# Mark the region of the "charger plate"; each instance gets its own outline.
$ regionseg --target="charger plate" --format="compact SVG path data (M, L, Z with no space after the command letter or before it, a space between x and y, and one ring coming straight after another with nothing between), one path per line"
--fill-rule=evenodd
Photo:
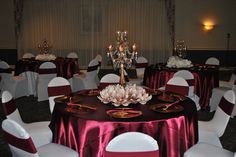
M96 111L96 108L94 107L89 106L85 105L79 104L68 103L66 108L64 109L68 112L79 114L83 114L90 113Z
M106 113L110 116L114 118L116 118L125 119L138 117L142 115L142 111L136 110L129 108L117 108L119 109L115 109L107 110Z
M182 106L178 104L174 104L167 109L165 109L167 105L168 107L169 103L159 103L157 104L152 105L151 104L150 109L156 112L163 113L175 113L180 112L184 110L183 106Z
M73 103L77 102L80 102L82 100L81 97L80 97L76 95L74 96L65 96L57 97L53 100L56 102L63 103L75 102Z
M173 102L177 101L177 98L173 95L164 94L163 96L163 94L159 96L158 95L158 99L164 102Z

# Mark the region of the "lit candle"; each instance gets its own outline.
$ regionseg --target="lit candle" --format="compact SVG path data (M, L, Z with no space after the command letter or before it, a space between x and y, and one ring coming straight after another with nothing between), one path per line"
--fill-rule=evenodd
M112 45L109 45L108 49L110 53L112 50Z
M124 51L124 49L122 45L119 46L119 51L122 52Z
M137 45L133 44L132 48L135 53L136 50L136 46Z

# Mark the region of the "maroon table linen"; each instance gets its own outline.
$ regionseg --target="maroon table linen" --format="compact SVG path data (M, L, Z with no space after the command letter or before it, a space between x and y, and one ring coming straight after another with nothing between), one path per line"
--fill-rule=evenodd
M74 74L78 74L79 72L79 70L78 59L74 58L63 58L59 57L52 61L56 66L56 70L57 76L60 76L68 79L72 77L73 77ZM22 72L29 71L35 72L39 73L39 66L46 61L41 61L33 59L24 59L18 61L15 66L15 74L16 76L22 73Z
M56 103L52 116L50 127L53 133L53 142L65 145L75 150L80 153L80 157L90 156L93 157L104 157L105 148L111 139L122 133L130 131L136 131L145 133L153 137L158 141L160 156L165 157L182 157L184 152L190 147L198 141L198 135L197 114L196 107L193 101L187 98L186 100L180 101L179 105L183 105L184 110L177 113L158 113L149 109L150 105L160 102L155 95L146 105L136 104L138 105L132 104L129 107L142 111L142 115L136 118L118 119L110 117L106 112L107 110L116 108L111 105L102 103L94 96L81 96L81 104L82 104L98 108L94 112L88 113L79 113L67 112L65 103Z
M217 67L215 68L205 68L191 67L193 68L185 69L191 71L194 76L194 93L200 98L199 103L201 107L201 108L206 109L209 107L209 101L212 93L212 89L216 87L219 87L219 72ZM157 89L163 86L165 86L168 80L173 77L174 73L179 70L178 69L162 67L163 68L157 67L159 68L152 66L147 67L144 74L143 85L153 89Z

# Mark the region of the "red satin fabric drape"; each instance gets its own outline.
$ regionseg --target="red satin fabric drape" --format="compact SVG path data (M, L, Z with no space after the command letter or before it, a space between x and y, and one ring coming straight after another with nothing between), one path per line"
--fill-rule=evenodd
M68 79L72 77L74 76L72 75L79 73L79 70L78 59L70 58L65 58L59 57L55 59L57 60L52 61L56 66L55 72L57 73L57 76L60 76ZM15 75L18 75L22 73L23 72L28 71L39 72L39 67L42 62L43 64L43 61L41 61L33 59L23 59L25 60L20 60L16 63L15 68Z
M190 70L194 76L194 93L199 96L200 100L199 101L200 106L204 109L208 108L209 101L212 93L212 89L219 86L219 75L218 68L213 69L213 68L198 69L198 67L194 67L186 70ZM179 69L167 69L169 68L162 69L152 66L148 66L145 70L143 82L143 85L153 89L157 89L165 85L169 79L173 77L174 73Z
M84 114L69 113L65 111L66 104L62 103L56 103L53 113L50 127L54 135L53 140L54 142L69 146L80 153L80 157L90 156L93 157L103 157L106 146L111 139L122 133L130 131L136 131L145 133L153 137L158 141L160 156L165 157L181 157L186 150L198 141L198 137L197 114L196 107L193 101L189 99L187 99L179 103L184 107L184 111L177 113L164 114L162 113L157 113L149 109L150 105L158 103L158 99L154 96L152 100L145 105L134 105L129 106L132 107L143 112L142 116L130 119L115 119L106 114L106 111L115 108L111 105L102 104L96 97L88 97L84 96L82 102L83 104L92 106L98 108L95 112Z

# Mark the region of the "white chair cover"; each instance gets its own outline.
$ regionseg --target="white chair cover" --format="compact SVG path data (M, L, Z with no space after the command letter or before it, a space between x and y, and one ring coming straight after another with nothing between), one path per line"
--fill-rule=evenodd
M205 143L197 143L197 144L193 146L184 153L184 157L234 157L235 153L229 151L225 149L223 149L219 147Z
M218 138L222 136L225 130L235 105L235 100L236 100L234 91L230 90L228 91L227 91L221 99L221 100L217 108L213 118L209 121L198 121L199 131L199 142L205 142L218 146L222 147L222 145L217 142L218 143L213 142L216 140L212 140L210 136L205 134L206 131L208 135L210 133L208 132L214 133Z
M45 62L41 64L39 68L39 73L37 83L37 93L38 101L41 101L48 100L48 95L47 88L48 84L53 78L57 76L56 67L56 65L54 63L50 62Z
M214 57L212 57L208 58L205 62L205 64L210 65L220 65L220 63L219 59L218 59Z
M221 99L225 92L232 89L235 81L236 80L236 76L233 72L230 79L230 80L226 82L222 82L221 80L220 84L221 83L219 87L215 88L213 88L212 93L209 104L210 110L210 112L215 111ZM234 116L236 114L235 112L231 115Z
M5 61L0 61L0 66L1 84L1 91L7 90L11 92L14 98L18 98L23 96L27 96L29 95L28 88L28 83L26 78L21 76L13 76L11 72L10 67Z
M114 156L113 153L119 154L120 152L120 156L127 156L131 154L129 153L133 153L140 157L148 156L151 157L158 157L159 155L159 147L157 141L152 137L146 134L139 132L127 132L117 136L110 141L106 147L105 156L104 154L105 157ZM145 153L149 153L152 152L152 154L151 156L147 154L145 156Z
M168 92L170 92L183 95L186 96L188 96L189 92L189 86L187 82L184 78L176 76L177 77L173 77L169 80L168 81L165 87L165 91Z
M189 92L188 97L192 99L195 103L198 111L199 110L201 109L201 108L199 104L199 97L193 92L195 91L194 86L194 82L195 82L193 74L190 71L186 70L180 70L176 72L175 72L173 76L173 77L177 77L176 76L184 78L188 83L189 87Z
M50 109L51 113L52 113L55 103L54 100L57 96L58 97L66 95L69 96L72 92L71 87L69 81L62 77L56 77L54 78L49 82L48 87L49 105Z
M22 59L29 59L35 57L35 55L31 53L24 53L22 57Z
M13 120L7 119L2 122L2 127L4 135L8 143L13 156L14 157L54 157L52 156L59 157L79 157L78 153L71 149L67 147L53 143L50 143L42 146L38 148L36 148L32 139L31 138L30 134L19 124Z
M136 61L135 66L137 78L134 79L130 79L130 83L136 84L138 85L142 85L143 83L144 72L146 67L148 66L148 60L144 57L141 56L137 58Z
M76 52L71 52L67 54L67 58L78 58L78 56Z
M99 66L98 67L97 73L99 74L99 72L101 68L102 61L102 57L99 53L95 58L98 62ZM97 84L98 86L100 82L98 75L97 75L95 79L95 80Z
M28 123L24 123L21 118L20 114L15 103L15 101L11 94L7 91L4 91L2 95L2 100L3 110L7 119L11 119L15 121L24 127L30 134L37 148L38 147L47 143L51 142L52 138L52 133L49 127L48 126L50 122L48 121L40 122Z
M120 78L121 77L115 74L111 73L109 74L107 74L102 77L100 81L100 85L98 85L102 88L106 87L108 85L115 84L119 84Z
M72 79L72 92L75 92L86 89L97 89L96 76L97 78L97 72L99 64L97 60L95 59L94 59L89 63L87 71L84 76L80 75L74 75Z
M137 58L135 66L138 79L139 78L143 78L145 69L148 65L148 61L145 57L141 56Z

